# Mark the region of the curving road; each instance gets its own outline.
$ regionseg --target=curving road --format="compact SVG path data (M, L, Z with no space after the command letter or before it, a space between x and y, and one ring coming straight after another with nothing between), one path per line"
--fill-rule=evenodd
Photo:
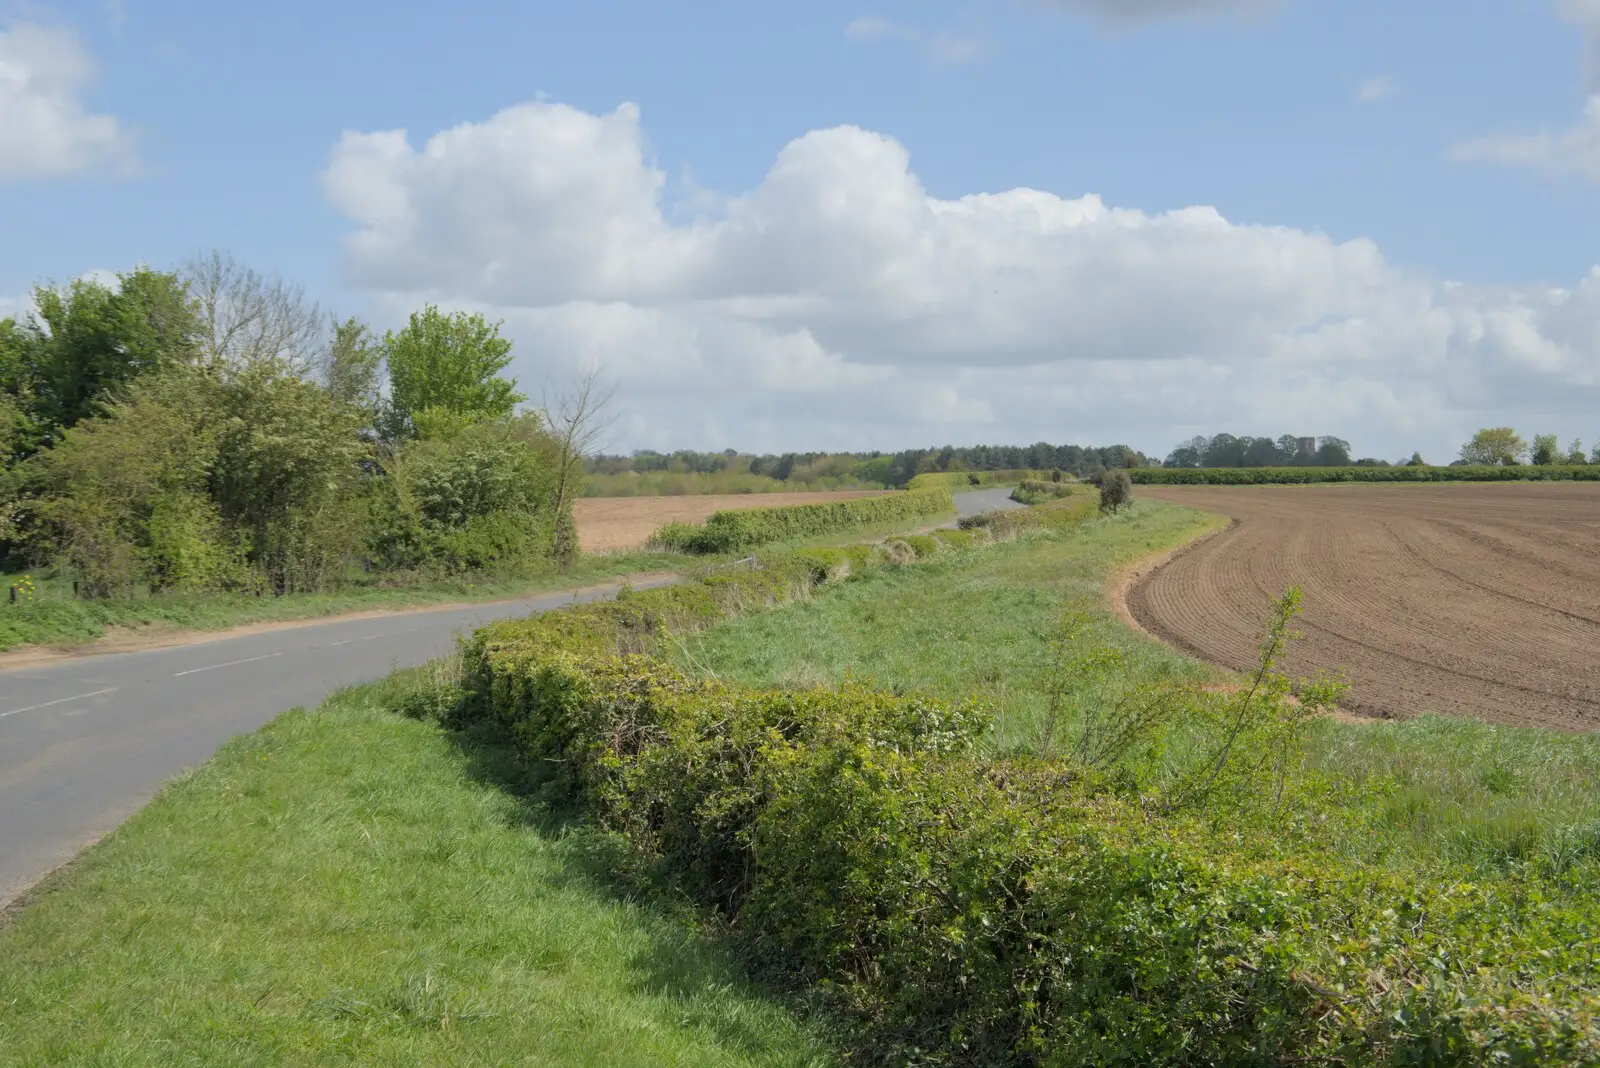
M252 634L222 635L202 643L127 653L81 657L0 671L0 908L144 804L170 777L208 758L226 739L258 728L287 708L316 705L336 689L378 678L397 667L418 665L450 651L455 635L492 620L522 616L614 595L614 586L488 604L307 624ZM956 494L960 515L1016 506L1005 488Z
M82 657L0 672L0 907L143 805L168 778L208 758L229 737L256 729L289 707L316 705L336 689L378 678L397 667L420 664L450 651L455 634L492 620L521 616L614 595L616 587L598 587L495 603L317 623L148 651Z

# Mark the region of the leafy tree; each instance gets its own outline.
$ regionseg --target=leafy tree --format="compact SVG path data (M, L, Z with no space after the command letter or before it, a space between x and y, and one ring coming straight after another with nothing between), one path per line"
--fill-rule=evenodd
M15 460L32 452L38 445L40 437L32 417L34 407L29 373L25 361L22 338L14 319L0 319L0 471Z
M1316 466L1334 467L1351 466L1350 444L1342 439L1331 436L1324 436L1317 439L1317 451L1315 455Z
M355 317L333 325L333 337L321 359L320 376L325 389L337 403L353 408L369 420L376 419L380 400L379 383L383 360L383 351L366 324Z
M1105 472L1100 478L1100 511L1115 513L1132 500L1132 486L1131 479L1127 471L1120 469L1113 469Z
M398 332L385 333L382 351L389 371L392 415L391 437L446 436L475 421L507 418L526 397L516 392L514 381L497 376L510 362L511 343L499 335L499 324L489 324L480 314L460 312L447 315L432 304L411 315L408 325Z
M1405 466L1426 466L1426 463L1419 453L1421 452L1414 451L1411 458L1405 462Z
M1581 465L1587 462L1581 439L1574 438L1569 444L1564 463L1575 465Z
M35 532L37 551L73 568L89 596L108 597L146 581L154 588L209 588L237 579L241 569L222 531L222 521L207 492L221 424L213 382L188 368L143 377L106 405L103 414L78 421L55 446L41 453L30 466L40 495L31 505L42 521Z
M249 561L275 592L321 588L330 582L358 549L364 534L359 509L353 507L360 461L368 452L358 435L359 414L295 371L286 360L268 359L240 366L222 377L216 391L221 418L215 462L208 484L221 516L245 550Z
M198 322L184 283L175 275L142 268L120 276L116 288L82 278L63 288L36 287L32 296L37 312L12 330L8 342L31 390L27 416L41 434L54 434L95 412L108 393L145 373L195 360Z
M1525 440L1519 436L1512 427L1482 428L1461 448L1461 460L1469 464L1492 465L1512 465L1522 462L1527 456L1528 446Z
M1552 465L1558 462L1560 458L1558 436L1554 434L1541 434L1534 437L1531 453L1531 460L1534 465Z

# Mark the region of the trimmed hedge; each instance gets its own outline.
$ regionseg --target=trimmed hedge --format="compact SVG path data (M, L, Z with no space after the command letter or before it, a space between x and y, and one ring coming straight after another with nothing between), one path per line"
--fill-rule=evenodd
M1336 467L1184 468L1137 468L1128 470L1134 484L1162 485L1197 484L1235 485L1353 482L1390 483L1436 482L1561 481L1600 481L1600 464L1585 465L1448 466Z
M757 974L818 993L859 1022L863 1060L870 1063L1064 1065L1558 1065L1600 1063L1600 926L1583 894L1510 879L1474 884L1373 868L1319 852L1308 835L1241 835L1203 815L1154 817L1122 783L1048 761L983 759L979 744L990 724L987 709L849 684L837 690L776 691L690 678L650 655L667 634L789 598L826 579L828 557L807 549L708 574L698 581L481 629L464 646L466 696L453 716L499 724L556 785L657 866L686 896L721 913Z
M653 533L649 544L662 548L698 554L737 553L761 545L848 531L872 524L941 514L955 508L949 488L932 488L875 496L782 507L713 512L704 525L668 523Z

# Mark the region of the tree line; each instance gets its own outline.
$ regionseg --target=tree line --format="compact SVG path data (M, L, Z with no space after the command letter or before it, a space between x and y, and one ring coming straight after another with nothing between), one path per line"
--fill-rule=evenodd
M1352 459L1350 443L1334 436L1301 437L1286 435L1275 438L1219 434L1213 437L1197 436L1174 449L1161 464L1167 468L1197 468L1397 466L1428 466L1419 451L1391 466L1389 461L1371 458ZM1450 465L1513 465L1525 463L1540 465L1600 463L1600 444L1587 456L1581 440L1575 438L1563 448L1555 434L1535 435L1531 443L1510 427L1482 428L1462 446L1458 457Z
M958 471L1025 470L1059 470L1077 477L1088 477L1107 469L1149 466L1147 456L1123 444L1103 447L1052 444L1041 442L1025 446L980 445L960 447L950 445L893 452L791 452L779 454L750 454L731 449L715 452L637 450L630 455L598 455L587 462L588 471L603 475L664 472L690 474L747 474L808 485L834 480L903 488L918 474Z
M34 288L31 312L0 321L0 557L8 568L54 564L73 577L86 597L113 596L133 589L283 592L325 589L361 576L488 571L508 573L559 565L577 553L570 504L581 491L581 453L594 441L605 399L592 376L551 406L531 411L509 376L510 344L483 316L423 307L401 329L380 334L358 319L331 317L283 281L258 274L219 252L170 272L141 267L108 284L90 280Z
M1350 442L1331 436L1307 437L1284 435L1276 438L1239 436L1223 433L1211 437L1197 436L1177 447L1164 460L1162 466L1172 468L1220 468L1306 466L1340 467L1352 465Z

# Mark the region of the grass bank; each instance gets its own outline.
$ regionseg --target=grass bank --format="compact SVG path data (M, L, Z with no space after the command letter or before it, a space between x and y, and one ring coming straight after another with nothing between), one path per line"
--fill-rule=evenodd
M279 597L218 594L162 594L139 598L86 601L72 598L70 585L41 581L33 598L13 605L0 599L0 651L27 645L69 646L91 642L116 627L155 630L218 630L240 625L308 619L362 611L409 608L455 602L505 599L546 590L579 587L629 574L676 570L685 564L682 555L640 552L585 556L569 569L518 579L466 577L405 586L355 586L331 593L293 594ZM8 576L0 582L0 597L20 576Z
M1223 519L1155 502L1142 502L1118 516L1092 520L1067 535L1001 544L977 553L937 556L912 569L876 569L854 577L847 583L775 612L740 617L677 641L676 654L681 666L752 685L792 687L838 683L849 677L897 689L929 692L954 701L975 694L994 701L1002 711L990 744L1001 749L1027 745L1037 734L1044 706L1044 652L1065 606L1087 611L1096 622L1084 639L1113 646L1127 655L1130 668L1139 679L1221 679L1222 673L1124 628L1110 609L1104 590L1108 576L1133 562L1176 547L1226 524Z
M818 1065L834 1063L826 1041L743 983L724 957L678 920L621 898L607 883L604 847L517 796L518 773L502 749L392 714L400 680L343 692L314 712L292 711L262 730L230 743L54 880L0 929L0 1064L233 1065L287 1064Z

